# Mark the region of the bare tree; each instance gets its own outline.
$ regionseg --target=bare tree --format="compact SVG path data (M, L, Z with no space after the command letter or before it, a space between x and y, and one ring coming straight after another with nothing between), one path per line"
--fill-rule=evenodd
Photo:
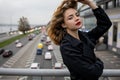
M18 30L23 32L24 35L25 33L25 32L31 29L31 28L28 22L27 18L23 17L21 19L20 17L18 28Z

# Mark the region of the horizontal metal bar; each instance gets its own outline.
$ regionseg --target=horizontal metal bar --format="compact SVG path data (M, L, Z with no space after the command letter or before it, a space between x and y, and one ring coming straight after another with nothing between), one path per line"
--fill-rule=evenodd
M31 68L27 69L15 68L0 68L0 75L5 75L9 76L7 75L12 76L69 76L70 74L68 70L66 69L29 69ZM104 69L102 76L105 77L120 77L120 69Z
M104 69L102 76L105 77L120 77L120 69Z
M27 69L13 68L0 68L0 75L11 75L11 76L15 75L18 76L16 75L21 76L69 76L70 75L68 70L66 69L29 69L31 68Z

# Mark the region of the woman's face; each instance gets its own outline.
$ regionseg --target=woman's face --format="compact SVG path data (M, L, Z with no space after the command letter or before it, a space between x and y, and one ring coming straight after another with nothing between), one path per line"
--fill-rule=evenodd
M65 29L70 30L74 31L80 29L82 26L82 20L80 18L79 14L75 9L71 8L69 9L67 9L64 13L64 24L63 22L62 27L67 28Z

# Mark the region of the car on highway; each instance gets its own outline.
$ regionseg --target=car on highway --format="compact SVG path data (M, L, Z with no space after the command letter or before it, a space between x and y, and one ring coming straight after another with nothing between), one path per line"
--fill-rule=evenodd
M9 57L13 55L13 52L10 50L5 50L3 54L1 55L4 57Z
M36 70L40 69L40 63L35 62L30 65L30 69L38 69ZM38 76L31 76L28 78L27 76L27 79L20 79L23 80L44 80L40 78L42 77Z
M4 49L0 49L0 55L4 53L3 52L6 50Z
M28 35L28 39L30 42L33 38L33 35L31 34Z
M37 49L36 55L37 54L38 55L42 55L42 49Z
M51 52L46 52L44 56L45 59L47 60L51 60L52 58Z
M44 35L41 36L41 40L43 43L46 39L46 36Z
M56 62L54 66L54 69L62 69L63 68L63 64L59 62Z
M18 38L15 42L15 44L19 43L20 41Z
M51 44L49 45L48 46L48 50L51 51L53 50L53 45Z
M40 63L32 63L30 67L32 69L40 69Z
M23 47L23 44L20 42L16 44L17 49L18 48Z
M47 36L46 41L46 45L50 45L51 44L51 40L50 37Z
M39 49L43 49L43 43L38 43L37 48Z

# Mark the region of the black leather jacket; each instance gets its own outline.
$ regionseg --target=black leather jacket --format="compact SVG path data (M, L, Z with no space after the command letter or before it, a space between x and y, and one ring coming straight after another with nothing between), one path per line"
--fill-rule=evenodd
M66 65L70 72L71 80L98 80L98 79L101 75L103 71L104 66L102 61L98 58L95 56L94 52L94 48L96 44L96 42L110 27L112 23L111 22L106 14L103 9L99 7L100 8L98 8L94 10L93 11L94 14L97 20L97 26L93 29L87 33L85 32L80 32L79 30L79 34L80 40L77 39L73 37L67 33L66 34L61 42L60 47L60 49L62 56L64 64Z

